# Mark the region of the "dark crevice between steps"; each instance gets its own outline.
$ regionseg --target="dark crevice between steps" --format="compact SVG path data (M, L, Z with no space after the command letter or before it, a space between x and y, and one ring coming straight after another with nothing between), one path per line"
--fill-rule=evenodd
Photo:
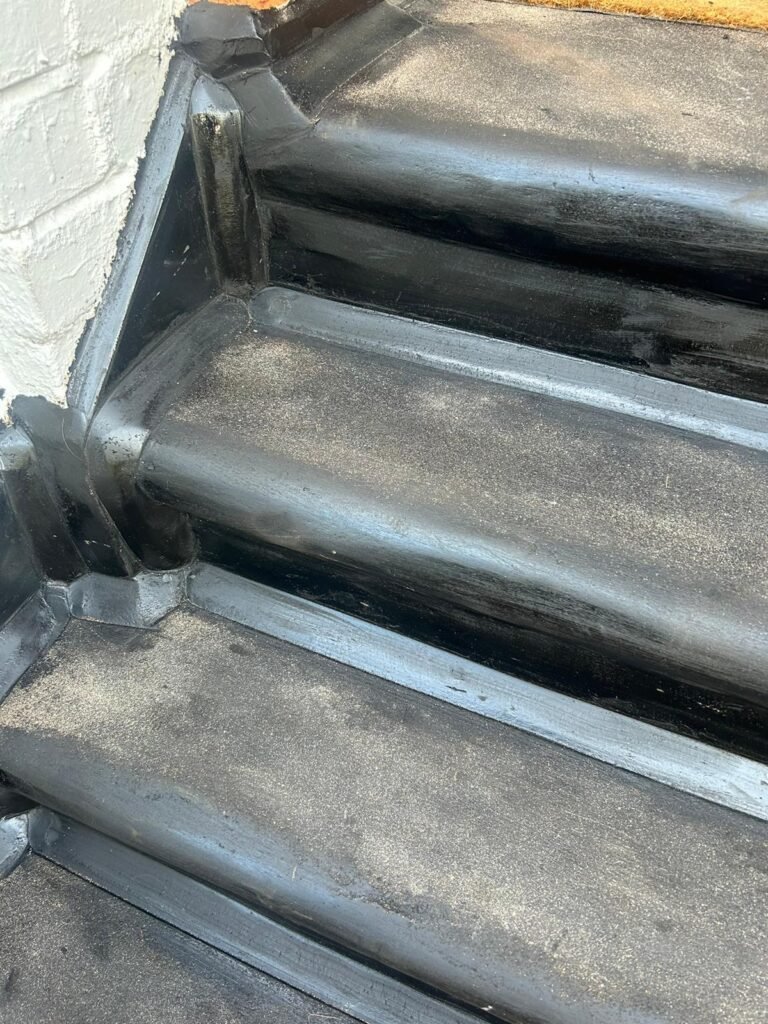
M386 224L370 223L358 214L315 205L311 208L265 198L272 284L281 284L323 297L565 353L744 398L763 402L768 391L768 365L764 357L768 310L721 299L708 293L642 284L636 278L597 273L585 268L468 246Z

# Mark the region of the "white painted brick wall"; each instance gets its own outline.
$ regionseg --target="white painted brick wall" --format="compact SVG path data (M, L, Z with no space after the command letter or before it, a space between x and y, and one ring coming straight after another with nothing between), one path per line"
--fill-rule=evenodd
M97 306L116 248L117 240L131 197L138 161L162 91L169 60L174 21L185 0L7 0L3 7L5 25L0 41L0 389L0 416L15 394L42 395L52 401L64 404L68 373L81 332Z

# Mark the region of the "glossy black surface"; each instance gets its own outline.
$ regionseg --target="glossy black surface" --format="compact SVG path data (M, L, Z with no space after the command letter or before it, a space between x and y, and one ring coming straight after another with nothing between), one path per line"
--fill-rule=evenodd
M768 392L768 365L766 361L766 311L722 300L718 297L638 283L628 279L598 274L588 269L538 263L506 254L467 247L459 250L449 242L414 234L337 213L267 200L265 204L270 230L270 280L351 303L395 313L617 365L639 372L762 402Z
M452 605L440 607L420 596L406 595L395 585L386 587L378 574L358 572L334 572L297 553L253 541L230 530L216 529L205 523L197 523L201 554L213 563L254 580L325 605L485 665L617 712L768 764L768 715L761 704L731 695L717 695L694 682L678 683L663 672L648 672L627 664L623 659L603 652L597 657L554 633L533 631Z
M136 192L119 239L117 253L96 314L88 324L79 345L68 386L67 403L80 414L86 424L90 422L103 395L104 388L170 321L194 310L216 291L216 282L205 233L199 189L190 146L187 117L190 98L198 73L191 61L181 53L172 60L164 92L147 141L146 154L137 173Z
M243 164L242 155L241 110L228 90L211 80L200 78L193 89L189 111L190 131L200 201L204 216L208 247L215 267L220 287L228 291L241 291L246 295L253 285L263 279L263 258L260 231L252 193Z
M84 571L85 564L70 536L62 507L44 455L41 462L37 450L30 437L18 427L0 429L0 478L3 488L5 507L3 519L6 530L5 556L15 564L26 563L38 581L45 576L70 581ZM11 581L17 571L6 569L0 576L11 592L16 588ZM52 420L60 425L62 438L65 427L64 415L59 409L59 418ZM34 421L43 418L33 414Z
M199 189L189 137L185 133L152 237L152 242L137 280L130 308L117 345L108 383L114 382L130 363L175 320L190 313L216 294L217 283L206 237Z
M400 121L362 124L352 111L334 119L327 107L314 131L280 151L261 153L258 139L251 138L248 153L264 195L303 201L311 194L313 208L344 210L353 218L372 221L462 245L486 248L545 263L740 300L765 308L768 297L768 277L762 267L766 253L765 218L759 198L760 176L693 175L676 169L602 166L589 152L548 152L541 143L512 138L504 145L494 132L482 133L469 123L436 130L410 112Z
M14 403L14 414L18 423L25 429L33 444L40 469L57 514L63 519L66 537L60 551L63 566L51 572L54 579L71 579L83 565L91 570L117 575L127 575L138 569L139 564L134 554L122 540L95 491L88 473L84 453L88 425L85 415L75 407L63 408L44 399L19 396ZM72 546L76 551L74 566L71 553Z
M40 586L40 573L34 562L29 538L25 534L12 504L9 489L9 479L13 471L6 468L0 475L0 579L2 583L0 590L0 626L6 622L13 614ZM6 437L0 439L4 467L6 460L10 461L8 450L10 438ZM22 445L14 442L13 446L19 453L20 457L26 461Z

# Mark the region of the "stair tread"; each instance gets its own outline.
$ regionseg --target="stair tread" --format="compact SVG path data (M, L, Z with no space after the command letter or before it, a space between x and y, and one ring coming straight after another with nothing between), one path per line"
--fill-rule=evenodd
M281 302L258 298L253 305L254 327L213 352L205 368L153 428L139 476L150 492L198 519L314 560L330 573L364 572L365 587L396 587L473 611L481 610L544 634L564 629L577 643L623 651L633 664L763 704L768 700L768 583L764 570L764 538L768 522L768 481L766 452L603 408L537 393L418 363L419 327L375 313L372 341L345 345L343 318L338 336L314 336L312 299L304 302L305 329L281 325ZM375 331L400 337L417 352L409 361L376 351Z
M368 22L375 42L386 4L353 19L277 66L276 72L316 125L270 146L254 96L264 82L232 83L246 111L246 148L264 196L289 196L300 205L346 211L460 242L629 270L649 279L708 290L705 276L715 292L766 301L766 277L753 258L765 249L764 177L768 163L756 126L767 127L764 65L768 44L760 33L729 32L634 18L618 34L606 16L502 3L469 7L458 0L424 0L408 9L413 28L397 42L382 43L360 69L356 66L358 38ZM327 67L345 56L334 80ZM740 83L735 89L731 72L737 61Z
M756 99L767 94L764 71L768 42L762 33L716 30L655 19L625 19L619 32L611 19L593 12L560 10L514 3L468 5L462 0L415 0L406 10L425 26L385 52L372 67L340 84L323 106L323 117L352 113L395 126L400 118L449 129L456 125L488 128L501 142L525 133L556 150L558 144L580 141L595 155L650 167L676 166L686 172L717 168L768 169L768 156L755 133L756 123L768 127L765 106ZM292 61L294 78L308 58L298 52ZM732 74L735 61L739 69L739 88L735 89Z
M271 322L258 305L253 332L216 351L189 391L170 408L158 434L171 424L203 429L243 447L296 461L345 480L395 505L428 509L458 527L486 538L520 543L577 563L588 557L591 569L621 579L630 565L638 581L658 581L716 601L757 601L768 611L768 576L759 557L768 527L768 459L766 453L629 416L395 358L371 348L347 347L343 333L333 339L313 335L310 305L304 334ZM409 322L380 318L381 331L408 333Z
M240 1024L253 1021L255 1012L262 1024L299 1024L331 1012L330 1008L293 990L157 920L39 857L28 857L0 886L0 959L1 967L0 1015L16 1024L59 1024L63 1019L91 1024L203 1024L215 1019ZM352 1020L338 1012L333 1020Z
M157 858L464 1001L512 1022L521 1014L552 1022L638 1020L756 1022L763 1019L765 972L764 876L768 860L768 826L522 733L190 607L181 607L151 632L76 620L0 706L0 769L38 801Z

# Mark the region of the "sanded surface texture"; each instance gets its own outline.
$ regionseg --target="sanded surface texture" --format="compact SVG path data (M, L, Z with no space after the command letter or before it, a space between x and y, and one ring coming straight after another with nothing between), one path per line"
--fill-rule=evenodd
M522 624L533 632L569 635L589 650L599 643L630 663L687 683L766 704L768 581L765 572L764 539L768 525L768 473L765 453L638 419L380 355L372 348L353 349L289 332L258 322L255 332L222 349L153 434L141 471L155 493L192 514L315 560L324 572L366 571L370 586L399 588L400 598L419 593L434 606L477 609L496 621Z
M491 129L501 145L511 145L517 132L546 141L583 141L596 153L647 166L674 164L690 172L709 167L767 169L768 156L759 139L768 125L768 85L763 69L768 52L768 37L759 33L738 33L644 19L617 20L594 14L513 3L454 0L418 0L401 5L426 26L380 57L374 65L338 88L326 108L325 117L352 111L396 127L400 118L439 126L481 126Z
M568 1022L657 1022L751 1024L765 1021L765 914L768 831L766 825L608 767L545 742L198 611L181 608L151 632L76 621L0 707L0 768L46 804L252 902L478 1006L492 1005L499 1018Z
M742 621L758 624L768 618L768 579L762 554L768 523L768 458L760 452L601 410L314 339L308 323L306 336L259 324L214 356L187 395L170 410L165 423L202 430L234 444L293 460L346 481L386 503L427 510L449 523L490 539L518 542L536 550L567 553L575 564L588 558L592 570L619 578L628 564L636 568L637 583L672 582L730 609L743 600Z
M350 1021L346 1016L283 985L159 921L40 858L29 857L0 886L0 1019L18 1024L211 1024L304 1024L315 1019Z

